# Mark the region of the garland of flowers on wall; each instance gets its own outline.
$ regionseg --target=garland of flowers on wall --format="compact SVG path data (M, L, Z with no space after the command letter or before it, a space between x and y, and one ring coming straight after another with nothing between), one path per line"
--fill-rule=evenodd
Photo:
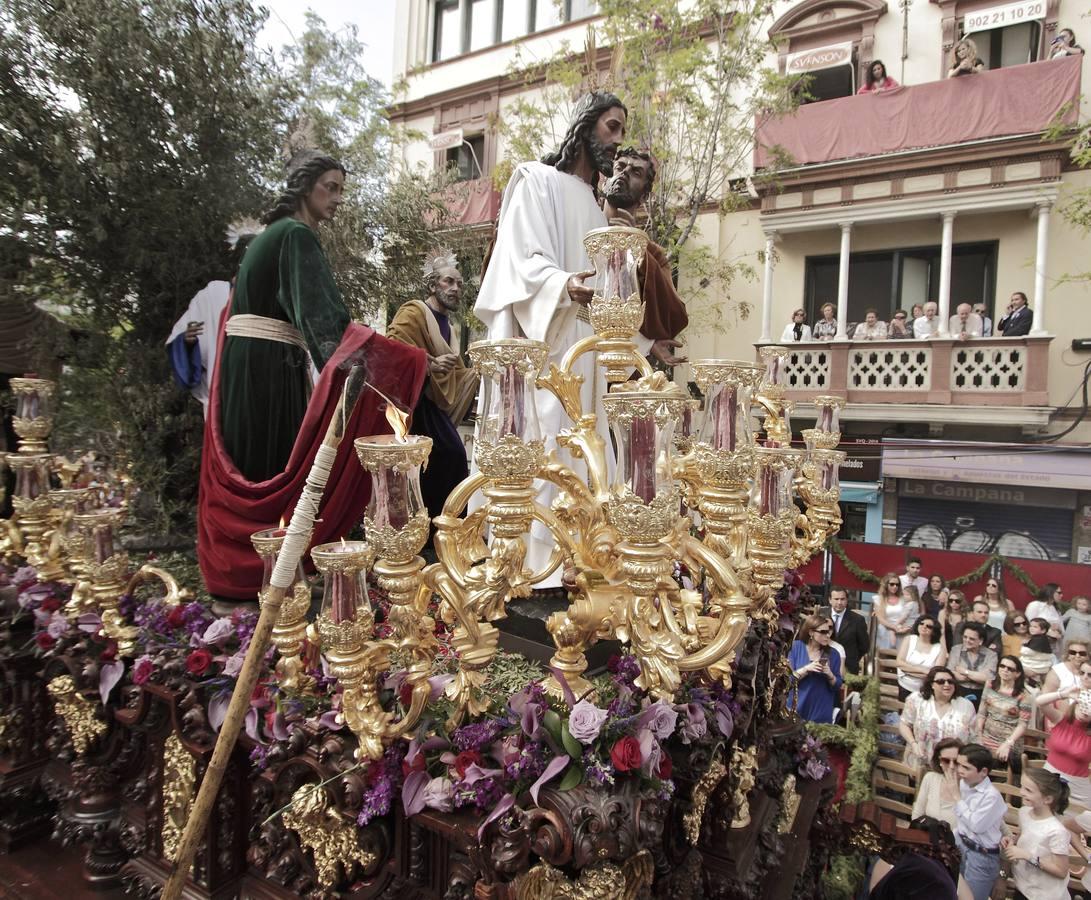
M963 575L948 579L946 582L949 587L958 587L975 582L985 576L995 563L998 563L1026 587L1034 595L1038 594L1040 587L1023 568L1012 560L997 553L992 553L977 568ZM849 557L837 537L831 537L827 543L827 547L841 562L849 573L859 580L877 585L881 582L883 576L860 566Z

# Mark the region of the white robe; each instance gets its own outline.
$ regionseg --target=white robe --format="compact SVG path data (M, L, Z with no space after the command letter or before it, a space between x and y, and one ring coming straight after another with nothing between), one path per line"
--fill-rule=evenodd
M486 325L488 340L523 337L546 342L550 349L544 372L552 361L559 366L565 353L578 340L593 333L589 324L577 318L578 307L566 293L570 275L593 268L582 244L585 233L608 224L590 186L584 180L536 161L518 165L505 191L498 220L496 241L475 307L475 315ZM547 450L557 450L559 458L586 478L585 465L555 445L559 430L573 426L558 401L550 392L538 390L536 403L541 431ZM582 401L584 410L595 409L598 414L598 430L606 442L608 461L612 469L612 446L600 398L606 387L595 353L582 356L572 371L583 376ZM526 567L539 572L548 559L555 542L543 526L536 522L527 541ZM537 500L548 507L557 493L552 485L541 485ZM561 583L559 570L536 587L556 587ZM638 335L640 349L647 350L651 342Z
M191 390L192 395L201 402L206 419L208 414L209 391L217 358L217 342L220 316L229 299L231 286L228 281L211 281L193 297L187 309L175 324L166 341L168 345L185 332L189 322L200 322L203 326L203 330L197 341L204 372L200 383Z

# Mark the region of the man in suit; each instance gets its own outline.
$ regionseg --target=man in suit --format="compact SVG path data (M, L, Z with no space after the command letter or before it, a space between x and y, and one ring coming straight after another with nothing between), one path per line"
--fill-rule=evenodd
M848 595L845 588L831 585L829 599L830 605L821 610L820 614L829 616L834 622L833 639L845 649L845 669L852 674L859 674L869 650L869 629L866 620L858 613L848 609Z
M1028 308L1026 295L1022 292L1014 292L1011 297L1007 315L998 322L997 329L1003 337L1024 336L1029 334L1033 320L1032 311Z
M988 624L989 608L987 602L980 600L974 602L968 614L967 623L955 627L955 644L962 642L961 636L966 624L970 622L976 623L981 626L981 634L983 645L987 648L993 650L998 658L1002 651L1002 631Z

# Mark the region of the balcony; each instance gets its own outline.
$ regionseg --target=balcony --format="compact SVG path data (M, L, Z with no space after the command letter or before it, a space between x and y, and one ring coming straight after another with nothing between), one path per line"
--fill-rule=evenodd
M450 213L449 224L474 225L493 222L498 215L500 204L500 194L495 190L491 178L483 177L476 179L457 182L445 188L440 198Z
M851 405L845 412L848 419L880 421L901 418L890 413L895 405L905 405L907 415L921 422L1003 424L1039 427L1048 422L1047 376L1050 336L1038 337L988 338L961 341L952 339L820 342L790 345L786 371L787 399L802 403L818 393L842 397ZM1005 408L1002 423L998 419L996 406Z
M1058 112L1066 125L1077 123L1082 57L1071 57L998 69L975 75L909 86L882 93L853 96L805 105L789 115L756 122L755 167L759 170L772 164L774 146L791 159L790 165L801 166L962 144L968 142L1040 133L1055 123Z

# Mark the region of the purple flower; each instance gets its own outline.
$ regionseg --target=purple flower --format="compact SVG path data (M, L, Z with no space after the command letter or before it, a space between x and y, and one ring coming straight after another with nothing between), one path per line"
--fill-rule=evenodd
M688 744L703 737L707 732L707 720L703 709L699 704L691 702L680 708L686 713L680 729L681 739L684 744Z
M458 750L482 750L495 741L503 728L503 724L496 720L488 720L483 722L469 724L456 729L451 738L452 745Z
M662 754L661 748L652 729L644 729L638 735L638 740L642 760L641 767L642 772L647 776L655 775L658 771Z
M50 619L46 629L47 633L55 639L58 639L67 633L69 629L69 624L65 616L59 612L55 612Z
M584 769L588 779L600 785L613 785L615 778L614 770L611 764L601 762L593 751L586 750L582 758Z
M607 711L603 710L586 700L579 700L571 710L568 725L569 731L574 738L582 744L589 745L597 739L608 715Z
M431 779L423 790L423 800L426 807L445 812L452 812L454 797L454 785L447 777L437 777Z
M225 643L229 638L235 634L235 628L229 618L220 618L213 621L204 631L200 639L203 644L208 645L219 645Z
M800 768L800 774L812 780L817 781L823 779L829 770L825 763L819 757L812 757L805 762Z
M661 700L647 707L638 717L638 727L648 729L657 739L664 740L670 737L674 732L677 724L678 714L671 705Z
M242 668L245 658L245 652L241 650L230 657L224 662L223 675L233 678L237 677Z
M714 709L718 728L725 739L730 739L733 732L734 718L732 707L728 700L722 698L716 702Z
M547 708L543 690L539 684L533 683L523 690L513 695L509 701L509 706L512 712L519 717L520 726L527 736L533 738L536 734L541 723L541 719Z

